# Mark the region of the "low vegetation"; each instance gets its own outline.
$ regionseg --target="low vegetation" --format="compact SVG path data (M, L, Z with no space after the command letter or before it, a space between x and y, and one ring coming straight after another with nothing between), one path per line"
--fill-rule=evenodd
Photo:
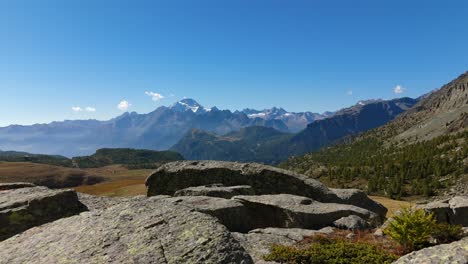
M281 164L280 167L289 169L315 177L333 186L340 187L359 187L366 190L370 194L378 194L398 199L404 196L417 195L430 196L436 194L437 190L442 189L453 184L460 176L468 174L468 166L466 162L468 155L468 130L457 134L441 136L428 141L409 144L388 144L377 137L367 136L350 144L343 144L328 148L299 157L294 157Z
M433 246L438 244L449 243L460 240L463 236L463 230L461 226L442 223L436 223L432 214L427 213L423 210L408 207L403 209L398 213L384 230L385 236L374 236L374 230L354 231L338 230L331 234L311 236L292 246L276 245L272 246L269 254L264 256L264 260L282 263L299 264L323 264L332 263L349 264L360 263L372 264L391 263L400 257L413 251L426 247Z
M385 234L393 239L410 251L417 250L427 246L429 238L430 238L436 225L436 222L432 214L427 213L421 209L416 210L412 208L406 208L401 210L401 212L393 217L389 224L384 230Z
M449 243L461 239L463 235L463 230L461 226L457 225L452 225L445 223L437 223L432 214L428 213L422 209L417 209L408 207L403 209L393 217L388 226L384 229L384 233L404 247L409 252L436 244Z
M301 248L290 246L273 245L269 254L263 258L267 261L274 261L282 263L321 264L336 264L340 263L347 264L360 264L364 263L371 264L376 264L391 263L396 260L398 256L381 248L378 246L370 243L350 241L344 239L328 238L317 236L308 247Z

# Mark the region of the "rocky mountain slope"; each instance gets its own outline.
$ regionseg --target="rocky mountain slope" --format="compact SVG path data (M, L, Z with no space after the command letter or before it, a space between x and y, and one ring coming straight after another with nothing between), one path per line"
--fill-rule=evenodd
M196 129L189 132L175 145L170 149L183 154L187 159L194 160L224 160L228 161L253 162L275 163L287 158L288 153L283 151L279 146L281 145L293 136L292 134L283 133L272 128L255 126L243 128L239 131L230 133L225 135L219 135Z
M401 98L387 101L379 100L360 102L352 107L338 111L333 116L312 122L307 128L295 134L282 133L271 128L262 128L256 127L243 129L237 132L233 132L223 136L198 130L190 131L175 145L171 149L180 153L188 159L207 159L237 161L252 161L273 164L284 160L291 156L313 151L330 144L346 136L353 135L385 124L413 106L418 101L410 98ZM282 113L281 108L276 111Z
M394 120L383 126L365 133L348 143L325 149L321 151L290 159L280 166L316 177L321 178L339 186L353 186L365 189L370 193L375 192L398 198L405 195L427 195L442 194L436 190L450 188L454 184L465 186L468 181L468 120L468 73L464 73L456 79L437 90L423 97L415 106L399 116Z

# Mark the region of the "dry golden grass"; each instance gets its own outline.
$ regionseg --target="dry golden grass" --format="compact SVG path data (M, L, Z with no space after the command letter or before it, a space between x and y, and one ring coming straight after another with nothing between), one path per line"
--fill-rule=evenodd
M101 183L93 185L87 185L81 186L74 188L77 192L85 193L93 195L108 196L130 196L143 195L147 192L144 183L144 179L125 179L123 180L118 180Z
M146 188L144 184L147 177L151 174L152 170L140 169L142 170L131 170L119 165L113 165L100 168L85 169L90 173L104 177L107 181L105 182L93 185L87 185L79 186L73 189L79 192L95 195L106 196L133 196L146 194Z
M93 177L97 175L84 170L50 165L25 162L0 162L0 182L30 182L39 185L43 185L55 188L74 186L86 183L91 184L104 180L97 177Z
M34 163L26 162L0 162L0 182L17 181L26 181L30 179L48 177L65 177L71 175L89 175L89 173L83 170L50 165Z
M389 217L393 216L395 212L402 208L411 206L413 203L407 201L395 200L386 197L374 196L368 196L372 199L380 203L388 209L387 216L388 217Z

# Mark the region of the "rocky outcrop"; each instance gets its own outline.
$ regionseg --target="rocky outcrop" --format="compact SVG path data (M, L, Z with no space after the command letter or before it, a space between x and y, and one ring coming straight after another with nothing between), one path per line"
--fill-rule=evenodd
M440 222L452 224L456 224L464 226L468 226L468 196L459 196L449 199L432 202L422 206L419 206L429 212L433 213L437 221Z
M329 226L335 226L346 229L361 229L370 228L371 226L367 221L358 216L359 215L376 224L379 219L376 214L367 210L350 205L328 204L317 202L305 197L296 196L284 194L278 195L246 196L237 196L230 199L202 196L185 196L168 198L161 196L155 196L174 204L185 205L198 211L215 217L232 232L241 232L245 233L255 229L268 227L287 228L303 228L314 229Z
M0 191L2 191L16 189L24 188L29 187L35 187L35 185L31 183L21 182L16 182L14 183L0 183Z
M268 194L290 194L308 197L320 202L349 204L361 207L372 211L376 213L383 219L385 216L387 209L378 203L368 198L363 192L356 190L341 191L339 190L331 190L318 181L299 174L269 166L253 163L242 163L215 161L181 161L166 164L157 169L152 175L147 178L146 183L148 196L162 195L174 195L177 191L191 187L213 184L222 184L226 186L247 185L252 187L257 195Z
M87 212L34 228L0 243L0 263L128 263L254 263L251 258L237 241L231 235L225 227L212 217L192 210L182 205L178 205L156 198L149 198L124 202L106 209Z
M416 251L402 257L393 263L395 264L415 264L420 263L443 264L464 264L468 263L468 238L449 244L445 244L423 249L418 251Z
M355 205L359 207L364 208L376 213L380 216L383 221L387 212L387 209L379 203L376 202L368 197L363 191L356 189L331 189L339 198L342 203L348 204Z
M185 189L179 190L175 192L174 196L204 196L217 197L229 199L235 196L240 195L255 195L254 189L250 186L245 185L235 186L224 186L221 184L213 184L213 185L190 187Z
M249 215L253 225L251 229L258 228L272 227L293 228L318 229L329 226L332 226L335 221L343 217L355 215L365 219L375 225L381 222L378 215L368 210L351 205L318 202L308 198L286 194L280 194L278 195L242 196L233 197L233 199L243 204L248 210Z
M328 229L318 230L317 231L311 230L292 228L267 228L265 229L259 229L253 230L247 233L233 233L233 235L241 244L252 257L257 264L270 263L274 262L267 262L263 260L263 256L269 254L272 245L276 244L290 246L302 240L306 237L309 237L318 234L326 234L330 231Z
M0 240L3 240L14 235L22 232L32 227L37 226L62 218L71 216L87 210L86 206L79 202L77 195L73 190L53 190L43 187L33 187L31 188L22 188L3 191L0 191Z

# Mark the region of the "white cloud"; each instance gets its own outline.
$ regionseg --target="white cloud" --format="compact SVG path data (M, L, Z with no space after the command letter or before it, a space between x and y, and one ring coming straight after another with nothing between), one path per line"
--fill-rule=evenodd
M352 90L348 90L347 93L348 97L349 96L353 95L353 91Z
M152 97L153 102L154 101L158 101L161 100L165 98L164 96L158 93L153 92L149 91L146 91L145 94L151 97Z
M117 106L118 109L122 111L124 111L128 110L128 109L131 105L128 101L124 100L122 100Z
M72 111L77 112L96 112L96 108L90 106L83 108L79 106L74 106L70 109L72 109Z
M396 94L400 94L404 92L406 89L400 85L397 85L394 89L394 93Z

